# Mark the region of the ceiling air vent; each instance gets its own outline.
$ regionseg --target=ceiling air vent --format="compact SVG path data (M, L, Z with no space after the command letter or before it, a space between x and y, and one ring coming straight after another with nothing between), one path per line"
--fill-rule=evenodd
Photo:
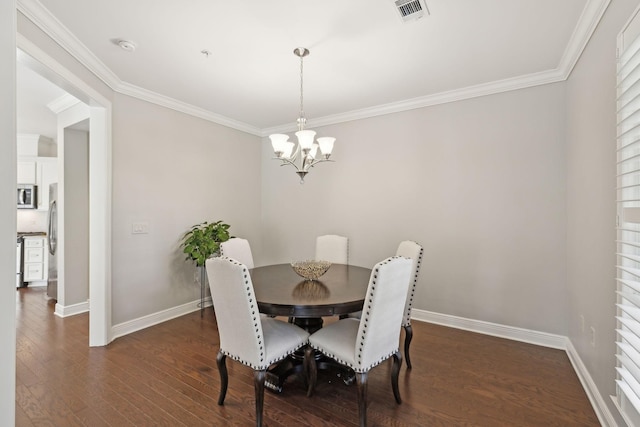
M426 5L425 0L396 0L395 4L401 19L405 22L412 20L418 19L424 16L425 12L429 15L429 11Z

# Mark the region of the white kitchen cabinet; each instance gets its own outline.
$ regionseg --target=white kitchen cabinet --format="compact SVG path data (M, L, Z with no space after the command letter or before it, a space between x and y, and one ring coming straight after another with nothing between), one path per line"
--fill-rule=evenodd
M36 171L37 169L37 165L36 161L19 161L17 164L17 184L37 184L37 175Z
M46 246L46 237L42 236L26 236L24 239L24 282L30 282L31 285L46 285L48 266L47 267Z

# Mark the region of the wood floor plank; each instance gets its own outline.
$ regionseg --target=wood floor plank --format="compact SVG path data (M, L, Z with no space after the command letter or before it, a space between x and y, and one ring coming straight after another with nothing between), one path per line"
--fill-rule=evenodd
M77 417L83 426L104 427L108 427L111 425L90 408L87 407L75 413Z
M237 362L228 360L229 386L224 406L217 405L220 381L215 359L219 346L214 312L210 309L186 315L117 339L106 347L88 348L88 313L62 319L54 315L54 304L45 298L45 288L22 288L16 292L17 308L16 427L45 426L246 426L255 423L253 370ZM390 382L391 363L384 362L369 373L368 416L371 425L384 426L599 426L597 418L565 352L415 321L411 355L414 368L409 371L403 363L399 385L403 401L400 406L395 403ZM266 390L264 412L265 425L269 427L307 426L318 427L353 427L358 425L357 400L355 385L346 386L336 374L320 372L314 397L308 399L300 379L291 377L280 395Z
M18 402L18 396L16 396L16 405L15 416L16 426L27 427L31 427L35 425L33 423L27 414L24 411Z
M75 411L68 406L58 393L52 393L45 384L41 383L28 386L29 391L38 402L41 407L47 411L55 425L63 425L71 427L82 426L82 424L75 414Z
M16 403L33 424L40 426L55 426L53 419L42 407L39 401L31 393L26 385L17 385L16 390Z

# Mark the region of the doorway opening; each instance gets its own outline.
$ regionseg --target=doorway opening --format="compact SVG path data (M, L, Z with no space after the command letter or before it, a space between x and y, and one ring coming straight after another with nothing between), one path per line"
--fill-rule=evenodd
M111 126L111 102L40 49L17 33L17 61L39 74L89 106L89 170L88 174L89 202L89 346L103 346L111 342Z

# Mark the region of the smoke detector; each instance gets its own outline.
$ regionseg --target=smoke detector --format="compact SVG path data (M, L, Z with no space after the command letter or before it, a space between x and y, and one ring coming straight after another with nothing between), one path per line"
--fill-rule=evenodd
M421 18L426 14L424 13L430 14L426 4L425 0L396 0L395 2L396 8L403 22L407 22L413 20Z
M126 40L118 40L117 43L119 47L126 51L133 52L136 48L136 44L133 42Z

